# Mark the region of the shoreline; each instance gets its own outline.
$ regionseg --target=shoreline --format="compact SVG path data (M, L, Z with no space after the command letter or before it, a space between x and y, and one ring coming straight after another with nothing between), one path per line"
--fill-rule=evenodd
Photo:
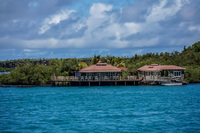
M53 85L0 85L0 87L51 87Z
M48 84L46 85L2 85L1 83L0 87L83 87L81 86L73 86L61 85L57 86ZM126 85L129 86L163 86L161 85ZM190 83L186 84L189 85L200 84L200 83ZM117 85L120 86L126 86L124 85ZM109 85L112 86L116 86L114 85ZM87 87L91 87L93 86L89 86ZM184 86L186 85L181 85ZM106 84L105 86L107 86Z

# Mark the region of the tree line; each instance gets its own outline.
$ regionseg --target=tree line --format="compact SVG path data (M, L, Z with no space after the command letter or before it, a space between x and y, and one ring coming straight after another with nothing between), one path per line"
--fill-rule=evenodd
M99 62L106 63L110 64L117 67L123 67L128 68L128 72L123 72L121 77L125 77L128 75L137 74L137 69L145 65L155 64L166 65L175 65L180 66L186 68L185 73L185 81L192 83L200 83L200 41L187 48L185 46L182 52L175 51L170 53L166 52L156 53L147 53L143 55L138 55L136 54L132 57L120 57L110 56L102 57L99 55L95 55L91 58L82 58L76 59L78 58L56 59L23 59L19 60L1 61L0 64L0 72L8 71L12 71L8 74L0 75L0 83L7 84L19 84L34 85L38 85L49 84L51 81L50 77L54 75L57 76L72 76L81 69L97 63Z

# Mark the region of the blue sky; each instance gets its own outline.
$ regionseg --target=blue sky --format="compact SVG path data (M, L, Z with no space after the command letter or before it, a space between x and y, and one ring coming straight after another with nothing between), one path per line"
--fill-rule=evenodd
M150 52L164 52L181 51L184 46L189 46L198 41L200 41L200 19L199 15L200 9L200 0L75 0L0 0L0 60L5 60L27 58L78 58L91 57L95 54L100 54L103 56L109 55L120 56L127 56L131 57L135 54L144 54Z

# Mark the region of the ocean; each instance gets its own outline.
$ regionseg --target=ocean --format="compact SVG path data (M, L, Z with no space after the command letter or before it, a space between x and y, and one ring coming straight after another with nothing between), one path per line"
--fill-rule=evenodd
M114 132L112 133L121 132L200 132L200 84L190 84L185 86L107 86L79 87L0 87L0 132L16 132L22 133L29 132L50 132L55 133L72 132L83 132L87 133L94 132Z

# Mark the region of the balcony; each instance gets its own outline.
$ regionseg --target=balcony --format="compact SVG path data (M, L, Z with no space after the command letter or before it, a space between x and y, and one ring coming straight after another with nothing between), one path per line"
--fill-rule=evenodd
M57 82L77 81L131 81L140 80L136 78L138 77L136 76L128 76L125 78L123 80L121 76L99 76L101 77L97 76L83 76L79 77L71 76L52 76L51 79L52 81ZM140 79L141 81L141 78Z

